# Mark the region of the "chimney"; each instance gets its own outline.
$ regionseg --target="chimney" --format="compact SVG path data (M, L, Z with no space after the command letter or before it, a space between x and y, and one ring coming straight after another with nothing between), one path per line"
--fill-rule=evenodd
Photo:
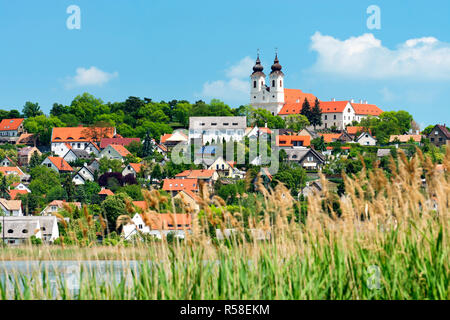
M334 102L337 100L334 98L330 99Z
M364 103L363 102L362 98L361 100L360 98L360 104Z
M265 128L267 128L267 122L265 122Z
M354 103L354 99L351 99L351 103Z
M363 102L366 104L368 104L368 101L366 100Z

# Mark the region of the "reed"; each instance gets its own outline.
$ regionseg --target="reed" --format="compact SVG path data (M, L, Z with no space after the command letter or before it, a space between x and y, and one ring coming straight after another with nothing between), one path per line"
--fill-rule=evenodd
M438 171L430 159L418 151L411 160L401 153L397 161L391 160L389 177L377 166L368 172L365 168L356 176L344 176L346 193L340 198L327 187L326 179L322 177L323 191L308 197L308 211L306 217L298 217L299 205L281 183L275 189L266 189L259 180L255 188L264 195L264 199L245 222L241 212L228 212L222 199L214 198L215 211L210 208L208 190L203 188L201 194L203 200L201 213L194 216L193 232L182 241L169 242L165 239L148 243L137 242L131 246L39 247L5 248L0 254L0 260L47 260L56 264L58 260L73 260L78 263L89 260L96 262L114 260L125 266L120 272L108 267L99 274L95 268L86 268L82 265L76 275L79 287L75 290L61 278L51 290L49 284L50 270L29 275L9 272L9 281L0 277L0 299L245 299L450 299L449 280L450 155L448 150L444 162L444 171ZM159 208L160 202L168 202L156 190L144 194L148 207ZM210 230L232 228L236 230L228 240L217 240ZM259 240L243 224L261 230L268 240ZM158 213L149 209L144 214L147 220ZM127 217L121 217L119 223L127 222ZM91 220L86 216L87 225Z

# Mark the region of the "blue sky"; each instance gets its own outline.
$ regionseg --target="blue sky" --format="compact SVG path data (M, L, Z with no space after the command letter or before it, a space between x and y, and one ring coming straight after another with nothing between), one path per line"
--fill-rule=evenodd
M0 0L0 109L21 108L26 101L38 102L47 113L54 102L69 104L78 93L89 92L106 101L121 101L132 95L160 100L185 99L192 101L217 97L235 107L249 102L248 83L257 48L260 48L262 62L266 71L270 69L276 46L285 76L285 86L314 94L323 100L336 99L363 99L378 105L384 110L404 109L410 112L422 127L434 123L450 123L450 1L356 1L226 1L74 0L12 1ZM68 30L66 8L71 5L78 5L81 11L81 30ZM368 30L366 23L370 15L365 12L369 5L377 5L381 10L381 30Z

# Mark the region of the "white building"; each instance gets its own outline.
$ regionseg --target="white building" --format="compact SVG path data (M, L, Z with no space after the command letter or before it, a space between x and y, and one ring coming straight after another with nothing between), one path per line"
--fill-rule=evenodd
M91 181L91 182L95 180L95 168L88 166L85 162L84 166L77 171L72 180L76 185L82 185L86 183L86 181Z
M230 141L241 141L244 137L247 126L245 116L239 116L235 117L190 117L189 122L189 141L204 144L213 142L220 143L224 140L227 142Z
M151 235L159 239L161 239L163 235L166 236L170 233L173 233L175 237L184 239L186 232L189 232L191 228L191 214L157 214L153 215L149 218L150 222L150 226L145 223L142 214L136 213L132 219L132 223L123 226L122 235L125 239L131 239L134 237L139 235L139 233Z
M8 200L1 198L0 199L0 208L3 212L3 215L8 216L15 216L13 217L23 216L22 207L22 201L20 200Z
M69 148L77 150L86 150L89 154L93 152L96 156L99 154L100 150L97 144L102 138L113 138L116 134L116 129L112 127L56 127L52 129L51 151L56 155L62 157L68 152Z
M360 136L356 139L356 143L360 144L361 145L374 146L377 144L377 140L368 132L364 132L360 134Z
M266 83L266 76L263 72L263 67L259 58L259 53L251 76L250 104L257 108L262 108L268 110L273 115L277 115L283 106L285 101L284 96L284 73L281 71L282 67L279 62L277 55L275 57L274 63L271 67L271 72L269 75L269 87Z
M4 222L4 227L5 243L14 245L23 244L33 235L37 238L42 240L45 243L53 243L59 236L59 230L56 216L23 216L21 217L5 217ZM3 228L3 217L0 221Z

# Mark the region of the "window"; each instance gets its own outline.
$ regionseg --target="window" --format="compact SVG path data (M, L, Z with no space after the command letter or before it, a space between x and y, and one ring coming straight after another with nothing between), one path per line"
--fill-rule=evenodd
M8 233L13 233L14 232L11 228L10 230L9 228Z
M264 84L263 80L262 82L261 80L261 86L265 85Z
M275 87L275 80L272 80L272 87Z
M216 126L218 124L216 123L211 123L212 126Z
M26 233L24 234L28 233L28 230L27 229L23 229L22 232L22 233Z
M143 228L142 224L139 224L139 229L142 229Z
M336 120L337 119L335 114L334 116L334 120Z
M234 123L231 125L236 126L238 125L238 123Z
M228 123L223 123L224 126L228 126L230 124Z
M280 80L280 87L282 87L282 80Z
M327 116L326 114L324 119L327 120Z
M254 81L253 86L253 88L256 88L256 81Z

